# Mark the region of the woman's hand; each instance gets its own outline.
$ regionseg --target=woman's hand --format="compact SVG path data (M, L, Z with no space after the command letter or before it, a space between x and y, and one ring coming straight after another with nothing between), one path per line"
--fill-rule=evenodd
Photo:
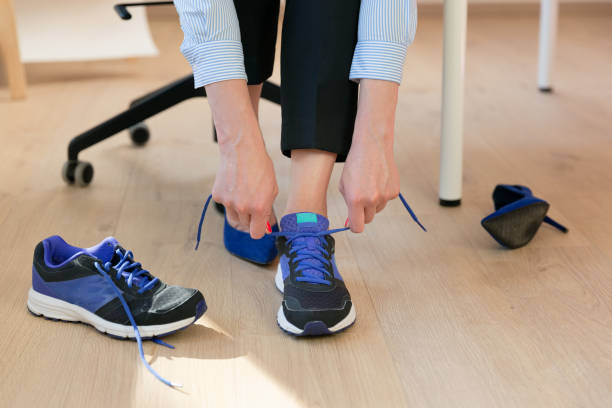
M212 193L213 200L225 206L229 223L234 227L250 232L251 238L258 239L264 236L267 224L272 216L272 207L278 191L273 164L266 151L257 120L250 101L245 80L231 80L210 84L206 88L217 132L221 158Z
M364 231L364 225L370 223L374 218L375 214L383 209L388 201L396 198L399 194L400 185L399 176L393 153L393 142L395 115L398 91L398 84L389 81L362 79L360 83L359 105L353 138L351 147L345 163L339 187L348 208L348 223L352 231L358 233Z

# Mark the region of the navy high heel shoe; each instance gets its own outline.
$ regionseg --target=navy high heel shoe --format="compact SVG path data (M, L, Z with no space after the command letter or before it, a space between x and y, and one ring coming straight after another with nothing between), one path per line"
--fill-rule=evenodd
M249 233L238 230L234 228L228 223L227 216L224 215L224 244L228 252L238 257L257 264L269 264L277 257L278 251L275 242L275 238L272 234L267 234L259 240L252 239ZM206 201L201 217L198 229L196 250L198 248L201 236L201 230L206 212L212 197L212 194ZM216 210L225 213L224 206L215 203ZM278 223L271 227L272 232L279 232Z
M550 206L548 202L534 196L532 192L528 187L519 185L507 185L501 184L496 186L493 195L493 199L496 211L481 220L481 224L498 243L505 247L512 249L520 248L530 242L543 222L548 224L567 234L568 229L546 215Z

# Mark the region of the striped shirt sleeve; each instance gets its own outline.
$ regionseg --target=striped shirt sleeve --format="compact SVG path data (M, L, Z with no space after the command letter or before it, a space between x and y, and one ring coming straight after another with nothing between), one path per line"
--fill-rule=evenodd
M417 17L416 0L362 0L360 10L357 45L354 54L350 74L350 79L356 81L360 79L378 79L392 81L400 84L407 48L413 41L416 29Z
M238 20L233 0L173 0L179 16L181 27L184 33L184 40L181 46L181 51L192 67L194 75L195 87L198 88L216 82L233 79L247 79L244 64L244 59Z

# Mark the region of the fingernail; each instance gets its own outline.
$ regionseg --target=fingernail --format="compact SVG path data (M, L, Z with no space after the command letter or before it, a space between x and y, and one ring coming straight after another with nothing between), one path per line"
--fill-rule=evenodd
M348 227L349 220L348 216L345 222L344 227Z
M268 233L271 233L272 231L269 221L267 221L266 224L266 229Z

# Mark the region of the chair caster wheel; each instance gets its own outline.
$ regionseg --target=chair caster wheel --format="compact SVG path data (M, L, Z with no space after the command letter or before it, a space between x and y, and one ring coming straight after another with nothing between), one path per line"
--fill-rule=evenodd
M93 167L90 162L68 160L64 164L62 170L62 177L65 182L70 185L77 185L81 187L85 187L89 185L93 179L94 171Z
M142 146L146 144L150 137L150 132L147 125L145 123L141 122L129 128L130 137L133 143L138 146Z

